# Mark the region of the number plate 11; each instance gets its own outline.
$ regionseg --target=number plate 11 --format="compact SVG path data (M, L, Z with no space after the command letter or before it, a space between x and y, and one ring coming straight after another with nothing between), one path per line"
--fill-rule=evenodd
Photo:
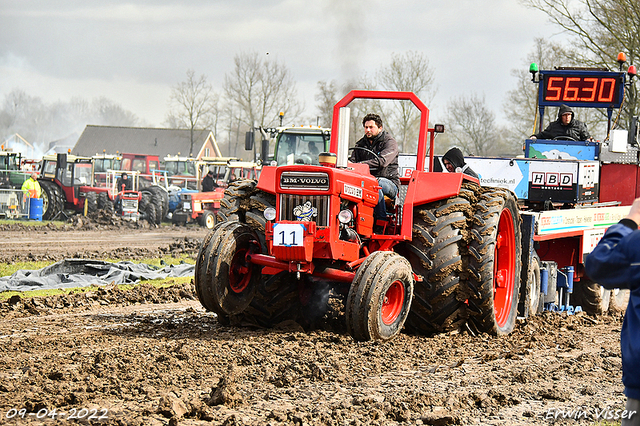
M298 247L304 245L304 226L301 224L292 224L281 223L273 225L273 246L288 246Z

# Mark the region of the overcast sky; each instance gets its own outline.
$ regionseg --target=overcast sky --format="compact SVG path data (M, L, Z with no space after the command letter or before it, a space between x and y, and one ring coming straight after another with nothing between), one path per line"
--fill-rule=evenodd
M390 61L391 54L412 51L423 53L430 61L438 91L434 101L428 106L436 119L452 97L472 93L484 94L490 107L500 117L505 93L516 86L511 69L525 66L524 59L533 47L535 37L547 36L555 32L542 12L525 8L516 0L396 0L392 1L360 0L271 0L142 1L134 2L99 0L0 0L0 100L13 89L20 89L49 103L78 96L88 100L104 96L136 114L147 125L160 127L166 115L171 87L186 79L186 69L193 69L197 76L204 74L217 91L221 91L225 73L232 72L234 54L253 51L276 58L292 71L307 117L316 115L314 96L318 81L335 79L340 83L364 73L371 76Z

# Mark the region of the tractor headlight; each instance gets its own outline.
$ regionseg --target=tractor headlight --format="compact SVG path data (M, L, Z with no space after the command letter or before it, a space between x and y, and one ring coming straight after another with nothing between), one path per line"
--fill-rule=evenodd
M351 211L352 210L344 209L346 210L341 210L338 215L338 219L341 223L345 224L349 223L353 219L353 215Z
M276 209L272 207L269 207L264 210L263 214L267 221L273 221L276 217Z

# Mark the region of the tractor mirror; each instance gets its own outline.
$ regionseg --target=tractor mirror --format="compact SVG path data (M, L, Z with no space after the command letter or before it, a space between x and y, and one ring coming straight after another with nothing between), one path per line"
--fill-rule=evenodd
M444 133L445 129L445 126L442 124L435 124L434 127L434 132L437 133Z
M254 132L252 131L248 131L250 132L246 132L245 137L245 150L247 150L248 151L253 149L254 143Z

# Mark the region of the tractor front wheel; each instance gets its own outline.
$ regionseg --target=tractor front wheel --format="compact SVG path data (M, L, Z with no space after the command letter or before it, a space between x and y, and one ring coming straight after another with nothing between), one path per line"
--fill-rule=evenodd
M363 341L372 340L389 340L399 334L409 313L413 292L413 278L411 266L405 258L393 252L375 252L368 256L358 270L348 294L346 309L346 318L348 331L355 340Z
M200 218L200 225L210 230L214 228L216 223L216 219L214 214L213 212L208 210L204 210L202 215Z
M252 300L261 277L261 266L250 263L247 259L250 254L262 252L258 237L252 228L239 222L226 222L213 230L203 243L196 261L196 275L194 280L199 298L205 308L223 315L236 315L241 313L248 307Z

